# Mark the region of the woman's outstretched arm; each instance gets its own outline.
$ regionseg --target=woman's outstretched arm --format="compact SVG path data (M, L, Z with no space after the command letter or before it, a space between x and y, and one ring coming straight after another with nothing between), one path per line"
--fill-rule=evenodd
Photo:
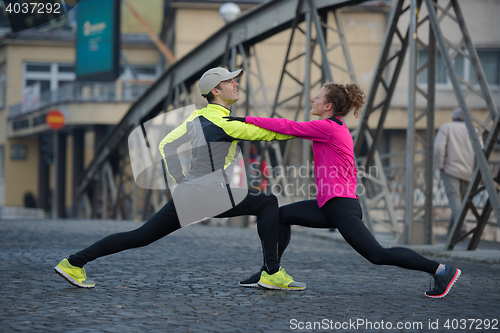
M318 120L303 122L296 122L291 120L280 118L274 118L252 117L247 116L245 120L247 124L253 124L259 127L275 132L294 136L314 141L323 142L330 140L333 128L332 123L337 126L341 126L328 120Z

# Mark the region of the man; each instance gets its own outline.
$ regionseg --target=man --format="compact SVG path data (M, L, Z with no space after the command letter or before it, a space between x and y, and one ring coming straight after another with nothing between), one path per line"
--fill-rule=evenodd
M452 122L446 123L441 126L436 136L434 144L434 152L435 164L439 169L452 212L448 229L448 235L453 225L459 217L462 200L464 199L473 171L475 163L475 156L461 109L456 107L452 112ZM461 232L463 234L467 231L463 225Z
M263 250L264 262L260 279L251 286L260 285L271 289L304 290L306 284L297 282L280 267L280 255L278 251L279 225L279 213L277 200L275 196L245 189L230 187L231 167L236 151L237 139L250 140L286 140L294 137L279 134L250 125L229 121L223 118L229 116L231 105L238 101L238 84L234 79L243 75L243 69L231 72L226 69L218 67L206 71L202 76L199 83L201 93L209 103L207 107L192 113L185 121L166 136L159 145L166 172L177 185L172 195L172 199L141 227L135 230L111 235L62 261L54 268L56 272L73 285L84 288L91 288L95 286L94 282L87 279L84 265L92 260L128 249L145 246L171 233L185 225L195 222L205 217L213 217L209 213L217 212L219 218L249 215L257 215L257 227ZM183 173L176 150L183 144L188 142L192 144L192 157L188 177Z

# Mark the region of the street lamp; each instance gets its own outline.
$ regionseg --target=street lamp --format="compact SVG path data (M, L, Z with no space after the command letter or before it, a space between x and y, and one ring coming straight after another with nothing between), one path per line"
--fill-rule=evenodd
M219 9L219 13L225 22L228 23L236 19L241 13L241 11L238 5L232 2L225 2Z

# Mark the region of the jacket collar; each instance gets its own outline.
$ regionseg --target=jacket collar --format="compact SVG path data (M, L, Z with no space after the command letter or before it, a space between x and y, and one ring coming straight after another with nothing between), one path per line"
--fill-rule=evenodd
M333 121L340 125L343 125L343 122L337 117L329 117L331 118L326 118Z
M215 111L222 112L225 116L229 116L231 110L230 110L223 106L218 104L212 103L211 103L207 105L207 109L211 111Z

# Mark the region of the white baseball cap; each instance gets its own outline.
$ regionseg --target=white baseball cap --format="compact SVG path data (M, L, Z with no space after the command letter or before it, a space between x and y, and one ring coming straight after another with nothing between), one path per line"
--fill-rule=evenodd
M239 77L243 74L243 68L232 72L224 68L220 67L216 67L208 70L204 73L200 79L199 84L200 91L202 95L208 94L211 90L211 89L216 87L220 82L232 79Z

